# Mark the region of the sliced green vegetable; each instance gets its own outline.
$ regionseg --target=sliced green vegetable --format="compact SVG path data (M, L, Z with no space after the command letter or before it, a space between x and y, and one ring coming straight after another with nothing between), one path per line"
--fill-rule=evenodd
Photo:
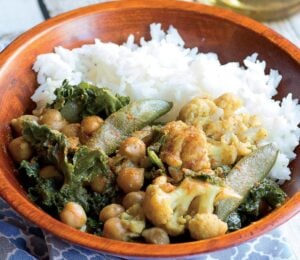
M147 99L145 100L135 101L112 114L107 118L101 128L98 129L87 142L87 146L92 149L100 149L109 155L115 152L118 147L122 141L131 135L134 131L139 130L148 125L152 123L157 119L168 112L172 107L172 103L162 100L155 100Z
M60 88L55 90L56 100L49 107L59 110L65 119L66 119L70 122L80 122L85 116L94 115L98 115L104 119L121 108L127 105L130 101L129 97L121 96L117 94L115 95L108 89L104 88L100 88L91 84L83 82L78 85L71 85L65 80Z
M147 150L147 154L152 164L153 164L160 168L160 169L165 170L165 169L164 165L162 161L156 153L152 150L148 148Z
M253 187L268 175L276 160L277 159L278 151L272 144L269 144L259 148L247 156L246 156L239 161L229 173L226 178L226 184L232 188L236 192L241 196L241 199L233 198L220 201L216 209L216 213L221 220L226 220L230 213L239 207L239 206L248 195L251 188Z

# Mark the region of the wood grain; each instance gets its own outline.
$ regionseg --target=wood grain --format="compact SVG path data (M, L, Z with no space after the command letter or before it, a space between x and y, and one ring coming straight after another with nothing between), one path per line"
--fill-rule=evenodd
M300 210L300 171L299 146L297 150L297 158L291 165L292 173L292 180L285 185L285 189L291 197L285 205L259 221L241 230L219 237L203 241L160 246L120 242L107 239L80 232L67 226L48 215L28 200L16 177L14 166L6 151L6 146L10 139L9 121L21 114L33 107L30 98L37 85L36 76L31 69L37 55L52 51L54 46L61 45L67 48L77 47L85 43L92 43L95 37L121 44L131 32L138 38L142 36L149 38L149 24L153 22L160 22L165 29L171 24L177 28L189 47L197 46L203 52L215 52L219 54L222 62L241 61L252 52L258 52L260 58L267 61L268 66L279 70L283 77L279 90L278 99L292 91L294 98L300 98L300 54L299 49L273 31L254 21L221 9L195 4L167 0L163 1L155 0L141 1L131 0L94 5L83 8L61 15L41 24L27 32L14 41L0 56L0 145L0 192L10 205L26 218L48 231L71 242L104 252L124 256L155 257L175 257L191 255L213 251L236 245L258 236L285 222Z

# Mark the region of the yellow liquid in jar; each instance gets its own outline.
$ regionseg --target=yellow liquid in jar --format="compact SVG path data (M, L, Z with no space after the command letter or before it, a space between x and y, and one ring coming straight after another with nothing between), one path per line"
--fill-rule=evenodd
M229 8L240 13L247 15L256 19L265 21L269 20L273 20L283 18L296 12L300 10L300 0L208 0L200 1L202 0L196 2L203 2L218 6L223 7Z

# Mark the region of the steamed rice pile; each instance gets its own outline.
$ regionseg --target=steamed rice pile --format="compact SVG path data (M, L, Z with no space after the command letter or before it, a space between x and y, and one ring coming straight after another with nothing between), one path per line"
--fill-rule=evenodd
M147 98L165 99L174 103L174 109L163 118L167 120L174 120L182 106L196 96L208 95L215 98L226 92L234 93L244 101L244 107L238 111L257 115L260 119L264 128L268 131L269 135L260 145L272 142L279 146L280 152L277 161L270 174L275 179L281 182L290 178L289 162L296 157L293 151L299 142L300 132L298 125L300 121L300 107L297 100L293 100L291 93L280 102L272 100L273 96L277 94L277 88L282 77L275 70L271 70L269 74L265 73L266 62L257 60L257 54L247 57L241 66L238 62L232 62L222 65L219 61L217 55L213 53L199 53L197 48L189 49L184 47L184 42L175 28L171 26L167 32L162 31L160 24L152 24L150 28L152 40L146 41L142 38L139 46L134 43L134 37L130 35L126 43L120 46L113 43L104 43L99 40L95 40L95 44L87 45L71 50L60 47L56 47L54 53L39 55L33 67L37 74L38 82L40 86L32 96L32 100L37 103L37 108L41 109L55 99L54 90L61 86L62 80L67 79L72 84L77 84L84 80L102 87L106 87L117 93L130 96L132 100Z

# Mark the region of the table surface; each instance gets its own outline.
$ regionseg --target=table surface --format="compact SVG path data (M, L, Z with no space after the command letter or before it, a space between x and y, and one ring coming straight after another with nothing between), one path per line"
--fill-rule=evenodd
M77 7L100 2L105 2L105 0L38 0L40 1L34 0L0 0L0 50L16 36L48 18ZM300 47L300 12L286 19L273 22L265 23L265 24L281 34L292 42L298 47ZM294 251L295 255L300 259L299 235L300 229L300 214L299 214L293 218L282 226L281 230Z

